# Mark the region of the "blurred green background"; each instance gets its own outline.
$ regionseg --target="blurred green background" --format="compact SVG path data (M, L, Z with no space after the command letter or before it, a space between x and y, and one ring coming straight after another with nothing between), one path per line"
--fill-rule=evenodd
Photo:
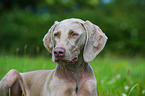
M47 32L49 28L53 25L54 21L61 21L68 18L79 18L83 20L88 20L95 24L99 26L107 36L108 40L105 47L99 56L94 60L90 63L93 68L97 81L97 91L99 96L145 96L145 70L144 72L145 64L145 27L145 0L0 0L0 81L10 69L15 69L21 72L26 72L34 70L43 70L54 69L57 63L53 63L48 52L46 50L43 45L42 39Z
M17 53L21 55L25 54L26 52L31 55L34 55L46 53L46 49L43 47L43 43L42 41L43 37L55 21L60 21L69 18L79 18L84 20L88 20L95 24L99 26L108 37L109 38L105 48L102 52L104 53L108 53L121 56L130 56L139 55L144 56L145 50L145 0L0 0L0 54L15 54Z

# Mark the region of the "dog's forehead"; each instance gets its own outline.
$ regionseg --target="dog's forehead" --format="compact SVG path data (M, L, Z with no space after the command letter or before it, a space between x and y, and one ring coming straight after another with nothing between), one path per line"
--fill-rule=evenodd
M61 23L84 23L84 21L80 19L76 19L72 18L71 19L67 19L60 22Z
M55 31L61 31L59 32L64 31L65 31L65 33L70 31L71 30L81 34L83 31L84 33L84 29L82 25L81 26L81 22L70 20L64 20L66 21L62 21L56 26Z

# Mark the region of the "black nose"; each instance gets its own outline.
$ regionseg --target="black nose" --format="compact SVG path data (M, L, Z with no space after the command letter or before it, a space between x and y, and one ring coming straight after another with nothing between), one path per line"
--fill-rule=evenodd
M61 57L65 55L65 49L61 48L58 48L54 49L54 54L57 58L58 56Z

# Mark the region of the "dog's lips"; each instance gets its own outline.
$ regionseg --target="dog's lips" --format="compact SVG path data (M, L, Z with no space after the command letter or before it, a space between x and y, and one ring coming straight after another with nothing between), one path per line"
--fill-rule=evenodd
M77 56L73 59L72 60L71 62L74 63L78 61L78 57Z
M64 58L55 58L55 62L61 63L63 62L67 62L69 61Z
M78 56L74 57L71 61L64 58L55 58L55 62L62 63L62 62L66 62L67 64L67 62L74 63L78 61L78 57L76 57Z

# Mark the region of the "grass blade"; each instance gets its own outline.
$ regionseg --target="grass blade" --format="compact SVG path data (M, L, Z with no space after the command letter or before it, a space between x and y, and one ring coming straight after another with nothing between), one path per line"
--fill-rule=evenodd
M132 91L138 84L138 83L134 85L130 90L128 96L129 96Z

